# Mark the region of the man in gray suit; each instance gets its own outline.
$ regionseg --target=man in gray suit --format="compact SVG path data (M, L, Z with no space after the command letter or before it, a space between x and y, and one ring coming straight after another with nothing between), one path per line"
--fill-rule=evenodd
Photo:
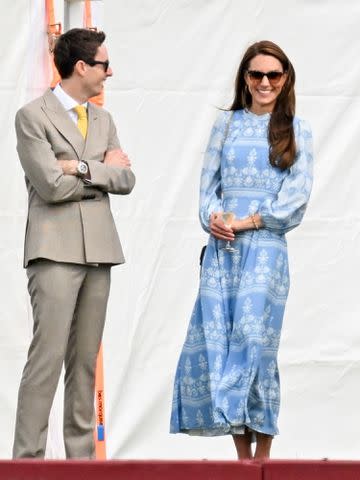
M28 285L34 320L33 336L19 391L13 457L44 458L49 414L63 364L65 364L64 439L67 458L94 458L94 383L96 359L102 337L109 291L111 266L123 263L124 259L109 202L109 193L125 195L130 193L135 183L128 158L121 150L113 120L107 111L88 102L91 97L100 94L105 80L112 75L103 33L82 29L73 29L59 37L54 54L55 62L61 77L61 83L19 110L16 117L17 149L24 170L29 199L25 243L24 265L27 269Z

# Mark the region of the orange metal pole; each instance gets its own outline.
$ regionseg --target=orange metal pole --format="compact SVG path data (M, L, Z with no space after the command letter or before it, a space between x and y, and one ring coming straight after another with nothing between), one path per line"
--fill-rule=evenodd
M95 381L96 412L95 446L95 451L96 459L101 460L105 460L106 458L105 423L105 410L104 387L103 355L103 347L101 344L97 359Z
M91 1L89 0L85 0L84 9L84 27L90 29L88 28L92 28L92 22L91 5Z
M96 419L96 423L94 435L95 439L95 455L97 460L106 460L105 418L104 382L103 359L103 346L101 345L98 353L96 365L95 384ZM84 7L84 28L93 29L92 21L91 4L91 0L85 0ZM101 94L91 98L90 101L99 106L103 106L104 102L104 97L103 92Z
M84 4L84 8L83 23L84 28L97 30L97 28L93 26L92 19L91 4L91 0L85 0ZM102 91L99 95L95 96L90 99L91 102L99 106L103 106L104 104L104 91Z
M49 49L51 57L52 73L51 88L55 87L60 80L59 74L54 63L53 55L53 51L55 44L56 40L61 33L62 28L60 23L56 23L55 18L54 4L53 0L45 0L45 5L47 26L47 30L49 46Z

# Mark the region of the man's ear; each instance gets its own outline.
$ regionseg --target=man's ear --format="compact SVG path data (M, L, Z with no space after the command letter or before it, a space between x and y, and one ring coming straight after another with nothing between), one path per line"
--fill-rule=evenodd
M87 69L87 65L83 60L79 60L75 63L74 68L74 73L76 73L80 76L83 77L85 74Z

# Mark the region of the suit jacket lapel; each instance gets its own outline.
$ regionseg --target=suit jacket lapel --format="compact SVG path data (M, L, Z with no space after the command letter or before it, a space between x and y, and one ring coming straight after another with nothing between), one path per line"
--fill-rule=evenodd
M49 89L43 94L44 103L43 110L51 122L73 147L79 158L81 158L85 147L85 141L77 127L59 101L53 93L51 89Z
M98 128L98 115L96 109L92 103L88 102L88 126L86 140L85 144L85 148L83 152L85 159L86 157L86 153L92 149L92 142L96 141L98 137L99 133Z

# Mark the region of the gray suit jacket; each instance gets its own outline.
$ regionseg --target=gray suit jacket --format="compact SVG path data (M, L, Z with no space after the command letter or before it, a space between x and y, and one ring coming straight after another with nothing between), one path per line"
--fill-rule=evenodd
M112 117L107 111L92 104L88 108L88 133L85 141L80 132L52 91L48 89L43 96L26 105L18 111L16 117L17 149L22 166L24 170L29 199L28 208L28 216L25 239L24 267L33 259L44 258L60 262L120 264L124 262L124 257L110 207L108 193L129 195L135 183L135 177L130 169L111 167L103 163L105 152L120 147ZM91 174L91 185L87 186L79 177L64 174L56 159L82 159L88 162Z

